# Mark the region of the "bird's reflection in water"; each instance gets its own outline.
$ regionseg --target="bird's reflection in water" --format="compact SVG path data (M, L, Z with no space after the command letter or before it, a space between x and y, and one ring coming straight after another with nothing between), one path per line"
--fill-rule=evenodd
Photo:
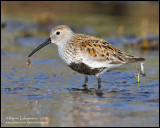
M96 95L100 97L103 97L104 93L103 92L100 88L97 89L93 88L89 88L86 86L82 88L75 88L67 89L71 92L78 92L87 94L92 95Z
M102 124L108 125L111 121L110 117L111 115L111 113L109 113L105 112L109 110L109 108L105 107L102 106L106 104L111 101L106 100L105 92L103 93L104 90L95 88L89 88L85 87L81 88L76 87L78 88L73 88L69 89L70 96L72 97L72 102L73 104L69 112L72 116L72 121L75 127L76 126L80 127L89 126L102 126ZM96 120L98 119L99 121Z

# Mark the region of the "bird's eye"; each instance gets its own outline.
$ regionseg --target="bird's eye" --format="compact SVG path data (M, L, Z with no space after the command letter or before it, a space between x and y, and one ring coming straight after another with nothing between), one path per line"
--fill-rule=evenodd
M61 33L58 31L57 30L56 35L59 35Z

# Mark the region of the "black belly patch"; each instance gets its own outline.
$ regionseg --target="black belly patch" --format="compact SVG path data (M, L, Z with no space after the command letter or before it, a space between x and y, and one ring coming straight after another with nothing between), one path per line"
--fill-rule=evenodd
M91 69L90 67L83 63L71 63L69 66L70 68L82 74L91 75L97 75L95 74L102 72L105 68L106 70L106 67L98 68Z

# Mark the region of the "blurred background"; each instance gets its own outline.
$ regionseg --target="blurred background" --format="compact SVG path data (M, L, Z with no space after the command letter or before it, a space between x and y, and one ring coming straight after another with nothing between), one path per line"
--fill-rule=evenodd
M2 126L159 126L159 50L159 1L145 2L120 2L116 1L104 2L97 1L91 2L74 2L46 1L30 2L10 1L6 2L4 0L1 4L1 81L2 79L1 88L2 95L1 102L2 107L1 112ZM144 65L146 76L140 76L140 86L137 85L136 80L133 74L137 74L136 66L139 64L125 65L107 73L102 76L102 87L103 95L99 96L96 93L96 78L90 77L88 85L88 90L83 89L81 85L84 80L83 75L77 73L68 68L59 58L57 51L57 47L54 45L47 46L38 52L31 58L33 70L30 70L25 63L30 52L48 38L51 29L58 25L67 25L76 33L80 33L97 36L109 42L118 48L132 54L146 58L146 61ZM10 121L27 122L24 120L14 119L10 120L9 117L20 118L20 116L28 118L37 118L28 120L32 121L36 121L41 123L5 123Z

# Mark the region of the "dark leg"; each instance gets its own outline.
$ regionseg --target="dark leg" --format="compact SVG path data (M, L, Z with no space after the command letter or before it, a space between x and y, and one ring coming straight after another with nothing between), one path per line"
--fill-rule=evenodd
M86 87L86 83L88 82L88 77L89 76L85 75L85 80L83 86L84 87Z
M98 88L96 92L96 95L99 96L103 96L103 92L99 89L101 89L101 80L100 76L97 76L98 84Z
M101 87L101 79L98 75L97 79L98 81L98 89L102 88Z

